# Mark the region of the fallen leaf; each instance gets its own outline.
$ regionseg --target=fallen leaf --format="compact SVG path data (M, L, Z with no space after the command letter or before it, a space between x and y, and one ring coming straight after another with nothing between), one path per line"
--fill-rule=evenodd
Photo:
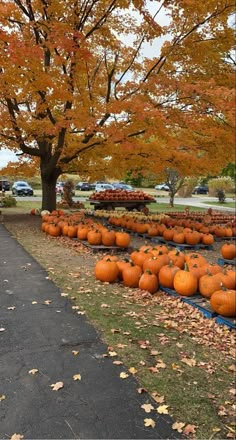
M185 426L184 431L183 429L184 434L194 434L196 431L197 426L195 425L194 425L189 424Z
M149 413L155 408L150 404L144 404L140 406L142 407L140 408L145 409L143 410L147 413Z
M11 306L6 309L10 310L15 310L17 308L15 306Z
M31 369L31 371L30 369L28 373L34 375L40 371L37 369Z
M161 354L161 352L159 352L156 350L151 350L150 353L150 355L155 356Z
M62 292L60 295L63 297L66 297L70 294Z
M123 372L120 373L120 378L125 379L129 377L129 375L127 373Z
M78 305L76 306L76 305L71 307L73 308L71 309L75 310L79 310L80 307Z
M118 343L117 346L119 348L123 348L127 347L127 344Z
M158 403L163 403L165 399L165 397L163 395L161 396L154 392L154 393L151 394L154 400Z
M33 305L39 303L36 301L32 301L31 305L32 303Z
M16 433L12 435L10 439L11 440L20 440L24 438L24 435L18 434Z
M45 300L44 303L46 305L50 305L48 304L52 303L52 300Z
M185 425L185 423L181 422L174 422L176 423L172 424L172 429L176 430L180 433L183 432L183 428Z
M162 405L157 408L157 412L160 414L168 414L168 405Z
M0 395L0 402L6 399L6 396L4 395Z
M118 365L124 364L122 363L124 362L117 360L113 361L113 364Z
M79 351L73 350L72 353L75 357L76 356L79 354Z
M132 374L136 374L138 370L137 371L134 367L130 367L129 370L130 373Z
M235 396L236 394L236 389L235 388L231 388L229 391L229 393Z
M147 391L146 390L146 389L141 387L137 389L137 392L140 394Z
M156 368L160 368L165 369L166 368L166 364L161 360L158 360L157 364L155 366Z
M110 308L110 305L106 304L107 303L103 303L103 305L102 303L100 307L103 308Z
M2 332L6 330L5 328L1 327L0 330L0 332Z
M51 387L53 391L57 391L62 388L64 387L64 383L60 381L61 382L56 382L55 384L51 384L50 387Z
M154 420L150 418L146 418L145 420L144 418L144 424L146 427L150 427L154 428L156 424Z
M231 371L236 372L236 365L234 364L232 364L228 369Z
M81 375L80 374L77 374L73 375L73 379L76 380L74 381L81 380Z
M186 364L191 367L195 366L196 364L196 360L192 358L187 358L185 357L181 359L181 363L182 362Z
M120 331L120 329L116 329L112 328L111 331L114 335L114 333L119 333Z
M109 351L108 353L110 357L114 357L118 355L117 354L115 351Z

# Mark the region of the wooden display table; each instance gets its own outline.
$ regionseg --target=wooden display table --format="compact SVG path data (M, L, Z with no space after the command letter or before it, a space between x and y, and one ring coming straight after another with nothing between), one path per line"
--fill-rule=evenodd
M113 210L117 208L118 207L122 207L130 211L134 210L141 211L145 209L146 205L151 203L155 203L156 202L151 200L147 200L143 199L145 200L88 200L91 205L94 205L94 209L97 210L103 209L108 210Z

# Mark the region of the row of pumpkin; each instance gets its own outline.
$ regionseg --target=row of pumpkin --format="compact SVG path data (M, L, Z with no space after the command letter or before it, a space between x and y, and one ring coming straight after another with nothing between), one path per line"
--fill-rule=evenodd
M199 293L210 302L212 309L217 313L221 315L231 317L236 316L236 297L235 270L223 268L217 264L211 264L207 262L206 258L197 252L184 253L176 249L169 250L165 245L158 245L154 247L143 245L138 249L132 252L129 259L121 260L118 256L112 255L108 255L104 257L96 263L94 271L96 279L107 283L122 282L126 287L133 288L138 288L153 294L157 292L161 286L173 290L181 296L192 296Z
M53 213L55 214L45 214L42 218L42 230L52 236L58 236L62 235L67 236L70 238L77 238L83 241L87 241L89 244L93 245L116 246L125 248L129 246L131 239L129 232L116 231L108 228L98 222L94 222L93 219L85 218L83 213L79 213L71 215L67 215L62 211ZM184 232L188 244L194 245L200 242L195 239L197 234L201 235L201 242L205 244L212 244L214 240L210 242L208 239L210 234L206 234L195 231L190 232L188 231L180 232L177 229L171 239L177 243L180 243L177 238ZM225 259L232 260L236 257L236 246L234 242L229 242L222 245L221 250L222 257ZM162 237L171 240L167 233L174 232L167 228L163 230ZM139 226L144 224L137 222L133 222L136 226L136 231L140 231ZM159 224L160 228L166 226Z

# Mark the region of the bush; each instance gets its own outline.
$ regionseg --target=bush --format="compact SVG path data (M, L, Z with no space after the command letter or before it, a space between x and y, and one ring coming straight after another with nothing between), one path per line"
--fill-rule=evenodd
M225 192L223 190L219 189L216 190L216 195L218 198L219 202L224 203L225 201Z
M1 201L4 208L5 207L15 207L17 203L16 199L14 197L10 196L7 196L3 197Z

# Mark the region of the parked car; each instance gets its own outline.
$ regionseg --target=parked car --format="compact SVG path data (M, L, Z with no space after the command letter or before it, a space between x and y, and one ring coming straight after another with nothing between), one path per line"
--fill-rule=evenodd
M91 184L88 182L79 182L75 187L76 190L85 191L89 191L95 189L95 184Z
M1 179L0 182L0 191L9 191L10 189L10 184L8 180Z
M12 195L19 196L33 196L34 194L32 187L26 182L24 181L16 181L12 186Z
M133 190L132 186L127 184L121 183L117 182L119 183L114 183L112 184L115 189L123 189L128 191L132 191Z
M192 193L193 194L208 194L209 190L209 189L207 185L199 185L195 187Z
M96 184L95 189L96 192L104 191L108 189L114 189L113 185L112 184L104 183L99 183L101 184Z
M166 183L163 183L159 184L154 187L156 190L160 190L169 191L169 189L168 185L164 184Z

